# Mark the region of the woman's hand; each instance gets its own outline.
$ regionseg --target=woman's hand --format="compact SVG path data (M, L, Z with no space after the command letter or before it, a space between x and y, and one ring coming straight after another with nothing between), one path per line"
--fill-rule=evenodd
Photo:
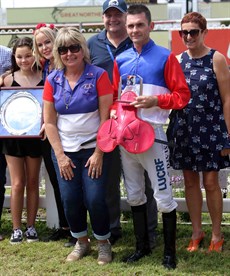
M39 135L43 136L42 137L41 140L43 141L47 138L45 130L45 125L44 122L40 130Z
M57 157L58 164L61 177L63 178L63 176L65 180L71 180L74 176L74 174L72 168L74 168L76 167L73 163L72 161L67 155L63 154L62 155Z
M95 178L99 178L102 173L103 157L103 152L97 152L95 149L95 151L92 155L88 160L85 166L85 167L89 167L88 172L88 177L89 175L92 179Z
M221 152L221 156L225 156L230 155L230 148L226 148L225 150L224 148Z
M230 158L230 136L228 133L228 139L227 139L223 148L221 151L221 156L228 156L228 154Z

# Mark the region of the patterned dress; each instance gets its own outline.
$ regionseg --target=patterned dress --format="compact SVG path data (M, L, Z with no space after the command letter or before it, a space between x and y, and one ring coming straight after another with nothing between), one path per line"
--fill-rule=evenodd
M213 70L213 57L215 50L211 49L207 55L201 58L195 59L191 58L186 52L182 53L180 63L191 93L191 98L188 104L184 109L172 111L170 115L170 123L167 132L169 142L174 145L171 149L170 161L173 168L197 171L216 171L230 166L229 156L223 157L220 155L220 151L227 146L229 148L229 142L228 133L223 114L223 108L217 81L216 76Z

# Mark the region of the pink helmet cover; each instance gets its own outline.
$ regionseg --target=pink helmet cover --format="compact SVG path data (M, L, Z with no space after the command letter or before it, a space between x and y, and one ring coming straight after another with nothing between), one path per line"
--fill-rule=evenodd
M128 152L137 154L142 153L148 150L153 144L155 139L155 135L153 127L148 123L138 118L137 113L137 109L128 103L133 102L137 95L132 91L126 91L121 96L121 100L117 102L116 111L116 119L111 118L102 124L98 131L97 138L97 144L100 149L105 152L110 152L115 149L116 146L120 145L124 147Z

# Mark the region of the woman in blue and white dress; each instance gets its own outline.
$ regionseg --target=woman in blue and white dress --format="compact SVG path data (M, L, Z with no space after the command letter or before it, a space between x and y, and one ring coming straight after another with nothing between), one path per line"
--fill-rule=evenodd
M167 131L168 139L175 143L175 147L171 149L171 164L174 169L183 170L185 185L185 195L193 230L192 237L187 250L191 252L197 250L205 235L202 229L201 215L202 205L202 195L200 187L200 179L199 172L202 172L203 184L206 192L207 204L212 223L212 233L209 251L214 251L221 252L224 240L221 230L221 226L223 203L221 190L218 181L218 174L219 170L230 166L229 158L230 148L230 95L229 91L230 83L230 75L225 57L217 51L206 46L204 42L207 31L208 33L206 19L200 14L196 12L186 14L181 22L181 29L179 32L183 42L188 49L179 55L178 58L186 78L191 94L191 98L188 104L184 109L172 112L170 116L170 123Z

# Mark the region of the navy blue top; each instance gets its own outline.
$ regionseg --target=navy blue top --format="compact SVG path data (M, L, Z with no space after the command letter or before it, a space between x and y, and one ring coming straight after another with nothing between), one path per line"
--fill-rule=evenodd
M106 34L107 30L103 30L102 32L98 34L93 36L89 39L87 43L90 51L90 56L92 64L100 67L107 71L109 75L110 81L112 82L113 67L113 63L114 59L118 55L124 51L132 47L132 42L128 36L123 42L120 43L120 44L117 48L109 41Z

